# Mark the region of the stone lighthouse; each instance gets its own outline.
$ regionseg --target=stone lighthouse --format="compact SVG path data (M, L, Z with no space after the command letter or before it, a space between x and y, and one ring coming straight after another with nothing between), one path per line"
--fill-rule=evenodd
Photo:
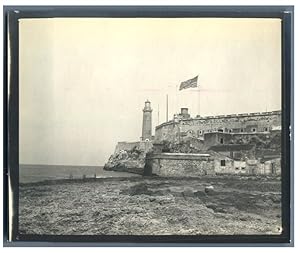
M142 138L141 136L142 141L148 141L152 140L152 113L151 104L149 100L148 99L145 103L145 106L143 110L143 117L142 134Z

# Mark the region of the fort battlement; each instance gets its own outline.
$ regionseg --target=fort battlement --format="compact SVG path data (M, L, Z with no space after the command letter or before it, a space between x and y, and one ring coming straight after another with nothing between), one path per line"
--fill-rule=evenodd
M147 151L151 149L152 145L152 143L148 141L138 141L136 142L118 142L115 149L115 154L120 152L121 150L126 151L130 151L135 148L145 151Z
M200 117L198 116L193 118L191 117L186 118L185 115L180 114L170 121L162 123L155 128L155 140L159 142L164 140L175 141L182 136L201 138L206 133L216 132L231 133L256 133L269 132L281 126L281 111L272 111L268 112L264 112L233 114Z
M281 110L275 110L277 111L263 112L248 113L232 114L224 115L206 116L202 117L198 115L196 117L192 118L184 119L180 119L180 121L185 121L204 120L216 119L229 118L240 118L256 116L262 116L277 115L281 116ZM178 123L173 120L169 120L171 121L165 122L155 127L157 129L158 129L164 126L176 123Z

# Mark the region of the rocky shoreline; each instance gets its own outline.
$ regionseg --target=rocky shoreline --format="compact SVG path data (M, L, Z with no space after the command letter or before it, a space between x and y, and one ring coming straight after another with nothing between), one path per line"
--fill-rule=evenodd
M128 172L143 175L144 171L145 161L146 155L146 151L144 150L139 149L139 147L135 147L130 150L121 150L111 155L107 163L105 164L103 169L109 171Z
M170 178L148 177L118 178L75 180L59 180L51 182L24 184L20 185L20 213L19 220L20 232L24 234L83 235L175 235L244 234L281 234L281 186L280 179L276 178L237 176L206 176L202 178ZM213 186L213 190L208 192L204 190L208 186Z

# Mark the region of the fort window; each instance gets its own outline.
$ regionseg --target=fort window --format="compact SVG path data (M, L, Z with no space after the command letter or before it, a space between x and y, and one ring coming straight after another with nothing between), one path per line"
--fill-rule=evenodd
M243 128L242 130L241 128L240 132L244 132Z
M265 131L267 132L268 130L267 126L264 130Z
M238 166L237 168L236 166L235 170L239 170Z
M256 132L256 128L252 128L252 132Z
M225 166L225 160L221 160L220 163L221 161L221 166Z
M245 170L245 167L240 168L243 170Z
M222 138L220 138L220 143L223 144L224 143L224 139Z
M218 129L218 132L223 132L223 129Z
M229 129L229 133L233 132L232 131L232 129Z

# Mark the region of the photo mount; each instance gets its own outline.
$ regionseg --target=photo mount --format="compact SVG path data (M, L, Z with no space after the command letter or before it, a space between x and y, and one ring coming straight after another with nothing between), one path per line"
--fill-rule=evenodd
M130 246L200 246L241 245L255 246L259 245L282 246L293 246L293 207L293 179L293 151L292 147L293 141L290 136L293 132L293 26L293 16L294 10L292 6L216 6L212 7L206 6L80 6L66 6L62 7L54 6L4 6L4 13L6 25L4 31L4 115L4 223L4 240L5 246L39 246L51 243L55 246L61 245L68 246L82 245L113 246L125 245ZM90 17L99 18L124 18L128 17L143 18L202 18L206 17L217 18L280 18L282 22L282 151L282 167L286 169L282 170L282 219L283 231L281 235L198 235L192 236L170 235L140 236L135 235L129 236L110 235L105 236L85 235L26 235L20 234L18 229L19 193L19 31L18 20L25 18L50 18L53 17L63 17L84 18Z

